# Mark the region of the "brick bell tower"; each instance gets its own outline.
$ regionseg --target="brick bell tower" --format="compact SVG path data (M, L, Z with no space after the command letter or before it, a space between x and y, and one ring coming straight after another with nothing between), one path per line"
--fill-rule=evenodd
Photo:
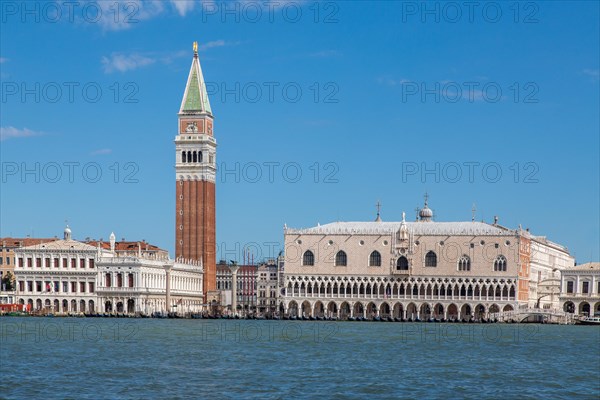
M194 55L178 117L178 133L175 139L176 155L176 235L175 251L176 257L202 261L204 270L203 289L205 304L210 301L211 291L216 291L216 224L215 211L216 140L213 135L213 117L199 60L197 42L193 42Z

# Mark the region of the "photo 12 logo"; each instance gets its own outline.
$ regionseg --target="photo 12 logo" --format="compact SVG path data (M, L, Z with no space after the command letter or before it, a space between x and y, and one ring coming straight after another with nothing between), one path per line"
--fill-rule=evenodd
M79 102L96 104L102 101L102 100L115 103L138 103L139 86L134 82L114 82L108 85L102 84L98 82L79 82L75 81L59 82L32 82L2 81L0 88L0 95L2 104L11 103L74 103Z
M9 1L0 1L0 12L2 24L15 21L22 23L46 23L53 24L61 22L96 24L100 23L125 24L135 24L139 22L140 8L140 0L128 0L124 1L110 0L91 1L87 0L73 1Z
M123 183L128 184L139 183L139 179L135 176L139 173L139 165L134 162L127 162L123 163L115 162L109 165L104 166L97 162L87 162L83 163L78 161L50 162L43 163L39 162L30 163L24 162L9 162L1 162L1 179L2 183L16 182L24 184L29 183L47 183L51 184L62 183L72 184L81 181L92 184L103 181L110 181L114 183Z
M499 183L503 178L506 180L510 179L514 183L539 183L538 174L540 169L538 164L532 161L520 162L515 162L509 165L503 165L495 161L481 162L477 161L449 162L423 162L407 161L401 163L401 169L402 183L406 183L410 181L424 183L474 183L478 182L493 183Z
M205 23L216 20L222 23L271 23L282 22L295 24L304 21L310 21L316 24L334 24L339 22L340 3L331 1L315 1L311 2L283 0L263 0L257 1L246 0L242 1L202 1L201 12L201 22Z
M494 1L402 1L402 22L439 23L486 23L495 24L504 21L526 24L535 24L539 22L539 6L537 2L527 1L500 2Z
M267 161L259 162L251 161L243 163L238 162L232 163L222 162L218 167L217 172L220 176L220 183L249 183L253 184L262 183L298 183L302 181L315 183L332 184L339 183L339 165L333 161L323 162L315 162L309 165L303 164L293 161L281 162L283 161Z
M403 80L399 83L401 94L401 99L404 104L413 101L424 103L430 102L435 103L457 103L461 101L465 101L469 103L481 102L488 103L497 103L503 101L510 101L516 103L539 103L538 95L540 90L538 84L532 81L524 82L513 82L507 85L489 81L484 82L470 81L459 82L455 81L427 82L420 82L407 80Z
M285 82L270 81L264 82L209 82L206 82L207 95L211 98L217 99L224 103L232 102L235 103L266 103L271 104L279 102L292 103L298 103L303 100L315 103L332 104L340 103L338 96L340 89L336 82L312 82L309 84L303 84L291 81Z

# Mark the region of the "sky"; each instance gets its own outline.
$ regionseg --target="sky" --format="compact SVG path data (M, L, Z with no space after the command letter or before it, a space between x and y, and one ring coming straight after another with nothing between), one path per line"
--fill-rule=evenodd
M256 260L271 256L283 248L283 226L301 228L337 221L374 221L379 201L383 221L399 221L404 210L411 221L427 193L437 221L483 220L490 223L498 215L500 224L514 229L520 226L567 247L579 263L600 259L600 125L599 114L600 22L599 2L448 2L180 1L83 1L75 2L0 2L1 164L0 236L60 237L67 220L75 239L107 238L114 231L118 239L145 240L169 250L173 256L175 223L175 140L177 116L193 55L192 43L196 41L214 115L217 144L217 258L242 260L243 248L250 248Z

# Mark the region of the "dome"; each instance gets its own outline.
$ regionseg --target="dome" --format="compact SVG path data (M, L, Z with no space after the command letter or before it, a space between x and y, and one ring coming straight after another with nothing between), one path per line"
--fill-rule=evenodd
M425 196L425 200L423 208L419 210L419 216L421 221L425 221L427 222L431 221L433 216L433 212L428 206L428 195L426 192Z
M419 211L419 215L421 219L426 218L431 218L433 217L433 213L432 210L427 207L427 205L424 205L426 206Z
M64 240L71 240L71 230L68 225L67 225L65 229L64 230Z

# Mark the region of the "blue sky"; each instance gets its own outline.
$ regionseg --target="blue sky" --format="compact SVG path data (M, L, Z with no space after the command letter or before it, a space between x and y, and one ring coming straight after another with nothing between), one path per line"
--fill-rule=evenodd
M410 219L428 191L431 205L440 221L470 220L474 202L477 219L489 222L498 214L501 224L515 229L519 224L568 247L580 263L599 258L599 130L599 8L597 2L482 2L471 11L463 3L262 1L237 3L122 1L117 15L112 1L89 4L84 1L70 11L62 2L3 2L0 40L2 156L1 236L59 236L67 219L76 238L107 238L112 230L120 238L149 241L172 251L174 244L174 143L178 111L192 57L192 41L199 41L201 62L209 87L218 144L217 237L220 258L239 258L245 244L261 248L257 258L283 245L283 226L306 227L338 220L373 220L376 202L381 200L383 220L400 220L404 210Z

